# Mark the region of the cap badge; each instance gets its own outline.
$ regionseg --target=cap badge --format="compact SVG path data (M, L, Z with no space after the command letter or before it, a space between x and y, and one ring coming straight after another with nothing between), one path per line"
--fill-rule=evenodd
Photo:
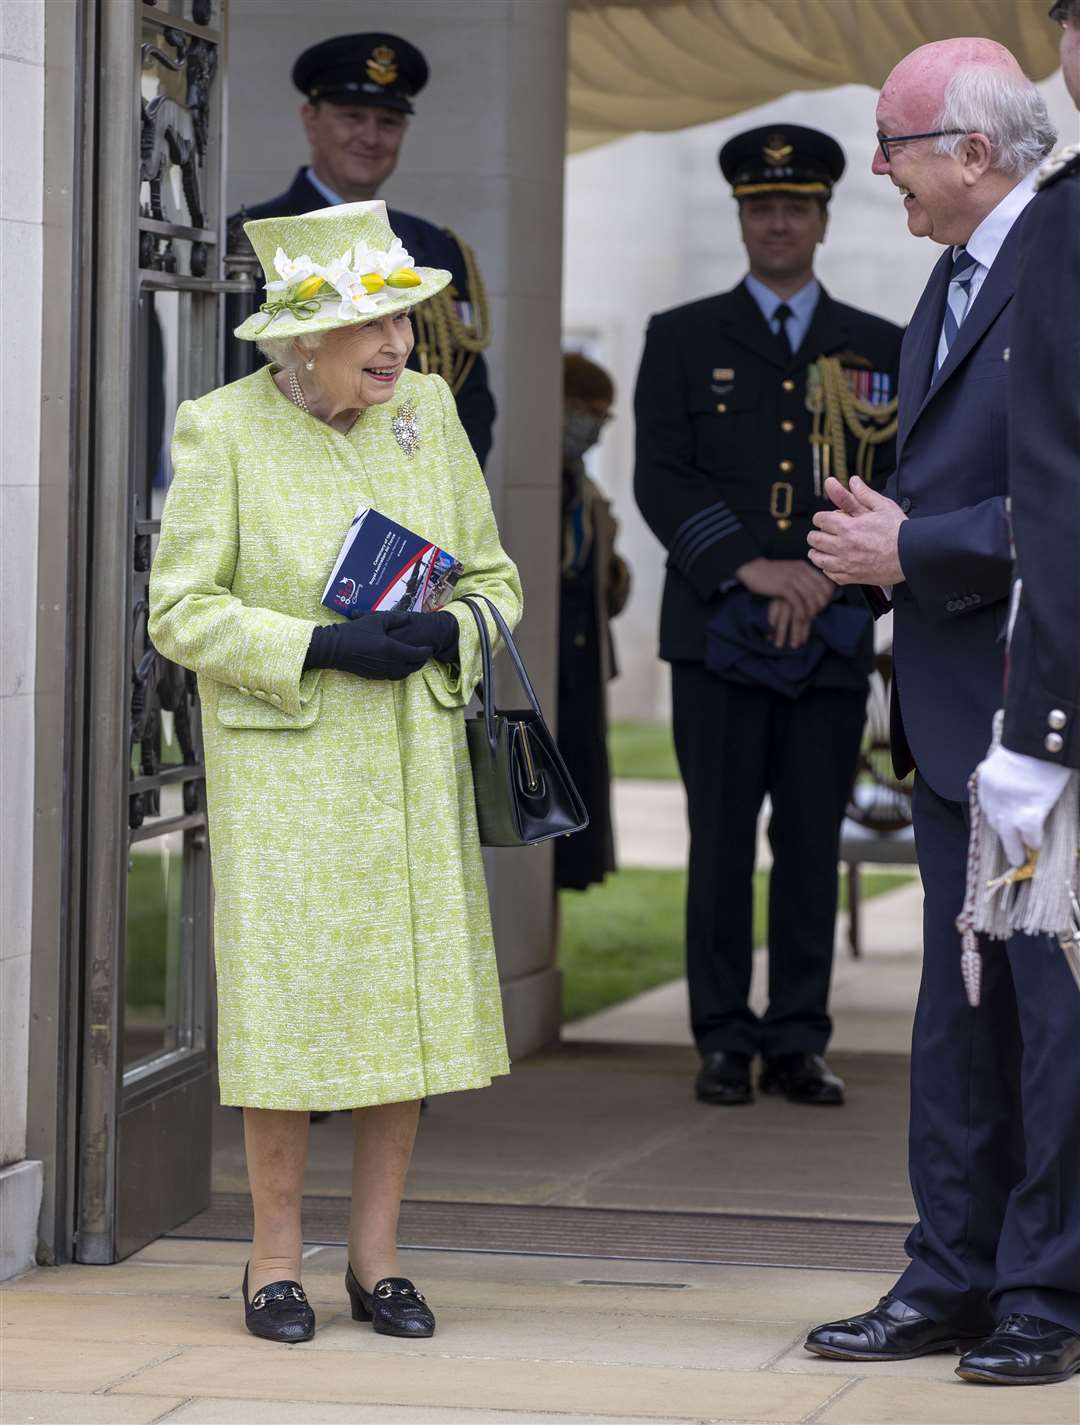
M780 132L770 135L763 148L763 154L766 164L773 166L778 166L786 163L792 156L794 151L793 147Z
M395 51L388 46L380 45L373 50L366 63L366 69L369 79L381 86L386 86L394 83L398 76L397 60Z

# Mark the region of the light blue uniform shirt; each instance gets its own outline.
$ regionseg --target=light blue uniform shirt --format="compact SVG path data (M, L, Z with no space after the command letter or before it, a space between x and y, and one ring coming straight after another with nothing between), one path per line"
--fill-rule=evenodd
M752 274L747 274L744 282L773 332L779 336L780 323L775 317L776 309L786 301L793 314L787 321L787 331L793 352L798 350L810 326L820 294L820 287L815 277L789 299L781 298Z

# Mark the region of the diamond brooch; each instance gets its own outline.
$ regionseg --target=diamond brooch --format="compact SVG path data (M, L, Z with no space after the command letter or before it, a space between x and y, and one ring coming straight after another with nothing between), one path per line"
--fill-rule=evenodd
M414 403L409 399L402 403L392 423L393 434L406 456L411 457L415 454L420 442L420 427L418 414Z

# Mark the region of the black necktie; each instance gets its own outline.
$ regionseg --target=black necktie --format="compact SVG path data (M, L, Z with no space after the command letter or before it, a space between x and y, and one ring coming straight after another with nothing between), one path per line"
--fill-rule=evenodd
M775 310L773 314L774 319L779 323L777 337L784 355L789 359L793 354L793 347L787 331L787 323L794 315L792 309L785 303L781 303Z

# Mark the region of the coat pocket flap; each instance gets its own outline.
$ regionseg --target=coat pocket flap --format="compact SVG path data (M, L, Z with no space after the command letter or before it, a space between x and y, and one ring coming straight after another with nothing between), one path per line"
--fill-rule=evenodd
M217 703L217 719L224 726L236 729L271 730L301 730L311 727L319 717L322 688L317 684L297 715L292 715L275 706L268 695L262 696L230 686L220 688Z

